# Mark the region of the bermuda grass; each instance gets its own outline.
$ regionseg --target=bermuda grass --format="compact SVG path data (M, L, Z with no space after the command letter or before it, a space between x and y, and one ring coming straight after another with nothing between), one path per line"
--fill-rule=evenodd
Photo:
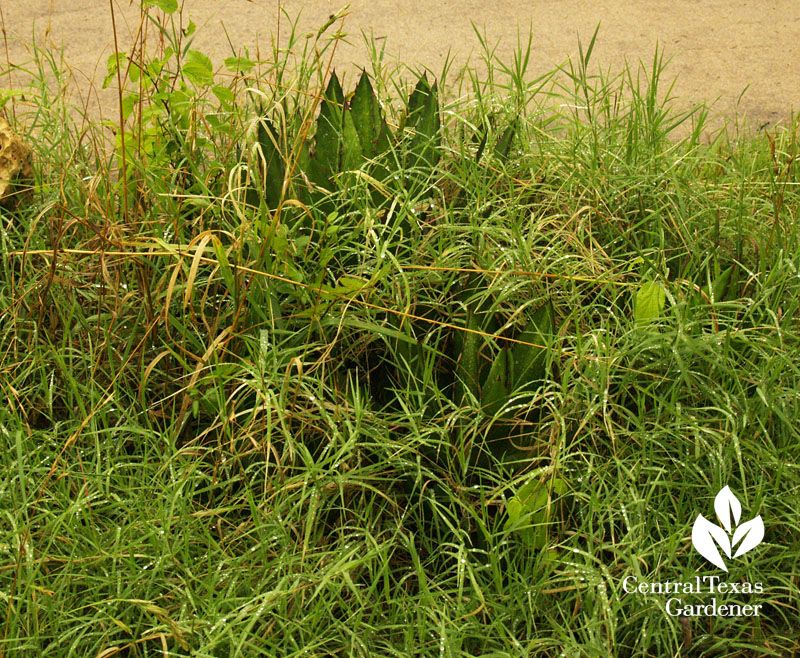
M598 656L790 656L799 651L797 578L800 555L800 282L798 122L763 132L707 131L708 109L675 110L662 55L614 75L594 69L588 43L572 61L533 81L527 73L530 44L522 41L513 62L499 62L482 41L488 73L428 72L441 85L442 131L435 166L409 166L405 141L392 145L387 176L345 172L321 200L303 202L298 153L314 136L314 119L338 39L339 20L258 62L236 50L224 65L191 50L192 29L154 7L144 14L151 45L110 62L108 85L122 85L123 122L97 126L68 104L59 53L34 49L24 96L6 94L5 111L35 150L34 200L0 213L0 396L0 656ZM691 548L692 523L699 513L712 518L715 493L728 484L742 502L744 520L760 514L767 530L761 545L730 565L729 581L763 582L764 594L720 596L719 604L763 604L759 617L673 617L662 595L625 593L624 578L661 583L721 574ZM543 350L545 377L511 392L492 413L458 381L470 303L495 325L475 332L479 368L515 342L540 308L552 305L554 330ZM288 171L276 209L265 202L255 138L260 114L282 128L277 145ZM403 103L418 72L388 70L375 43L367 41L375 60L370 79L392 128L403 131ZM529 482L546 487L546 509L526 528L507 523L507 503ZM512 124L515 134L506 158L492 148ZM645 314L641 291L662 295Z

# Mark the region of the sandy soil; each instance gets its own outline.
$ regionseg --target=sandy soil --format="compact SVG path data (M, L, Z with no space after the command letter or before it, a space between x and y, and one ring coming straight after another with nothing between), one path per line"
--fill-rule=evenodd
M800 104L800 2L793 0L497 0L493 2L473 0L352 0L343 28L351 43L338 45L335 64L341 69L368 63L362 30L385 45L388 62L425 66L438 73L449 53L457 65L479 60L480 48L472 23L484 34L501 59L510 60L520 30L526 40L529 28L533 34L530 76L547 72L577 53L578 37L586 44L599 23L600 30L593 57L595 64L617 73L625 62L651 61L657 44L671 60L666 77L677 77L674 92L682 105L701 100L714 101L713 112L729 117L739 114L757 129L786 119ZM97 91L105 73L106 60L113 48L110 3L98 0L70 3L51 0L0 0L6 47L0 42L0 61L23 65L30 61L29 44L35 34L38 43L62 47L80 93L92 115L113 118L117 110L113 90ZM345 4L343 0L251 0L184 0L184 20L192 19L200 27L195 47L211 55L216 67L235 49L246 46L265 55L278 26L279 6L297 20L300 32L314 31ZM130 50L139 26L138 0L114 3L120 50ZM282 42L286 38L288 19L281 20ZM8 78L2 77L0 87L8 87Z

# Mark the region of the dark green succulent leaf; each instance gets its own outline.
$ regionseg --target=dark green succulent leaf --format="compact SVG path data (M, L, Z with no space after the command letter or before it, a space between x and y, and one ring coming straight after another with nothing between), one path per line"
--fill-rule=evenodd
M389 147L389 132L381 109L367 73L363 71L349 105L356 131L358 135L362 152L365 158L371 159L380 153L385 152Z
M422 165L433 166L438 162L441 124L439 109L438 88L435 82L432 86L427 82L427 78L424 74L419 80L408 101L406 127L413 129L413 134L410 141L408 167L416 167Z
M736 265L731 265L720 273L715 279L712 288L712 302L715 303L725 300L730 286L732 275L736 269Z
M312 155L308 146L308 142L304 142L300 147L295 167L298 183L296 194L298 200L307 205L308 205L321 195L317 190L313 189L313 185L321 185L325 182L313 179L317 172L312 164Z
M264 192L264 199L268 207L273 210L277 207L281 199L285 170L283 158L280 152L280 138L277 130L267 117L262 117L258 120L256 146L256 161L258 168L258 173Z
M497 414L507 402L509 397L508 380L508 350L501 349L495 358L482 388L482 394L481 398L482 408L485 414L491 417Z
M411 127L415 126L420 122L423 110L425 106L427 97L431 94L431 87L427 79L427 75L423 74L419 79L414 89L409 97L406 114L407 116L406 127Z
M488 333L495 333L499 328L499 324L494 317L493 306L495 302L493 296L486 294L491 287L489 279L486 275L480 272L470 272L466 278L459 297L462 301L473 309L480 321L482 330Z
M324 187L328 187L333 178L333 175L341 170L341 162L344 96L338 77L334 71L331 76L323 98L320 103L320 107L315 136L315 147L313 156L311 160L311 180Z
M544 305L537 309L526 328L518 339L530 345L516 343L512 349L513 367L513 380L511 384L512 389L527 387L546 378L548 348L552 342L555 331L554 307L549 299Z
M483 155L488 138L489 131L487 127L484 131L477 150L475 158L475 162L479 163L482 156Z
M352 111L348 109L344 111L343 118L340 164L341 170L337 173L359 169L363 163L364 157L358 132L356 128Z
M297 158L295 170L298 173L302 172L307 178L309 175L311 164L311 156L307 141L301 144Z
M466 328L471 331L457 331L454 340L456 355L456 376L462 387L462 399L468 390L471 394L480 400L480 388L478 355L483 339L476 331L480 331L480 326L474 312L470 309L467 313Z
M503 162L507 160L517 129L517 123L516 118L504 131L497 143L495 149L495 153L499 160Z

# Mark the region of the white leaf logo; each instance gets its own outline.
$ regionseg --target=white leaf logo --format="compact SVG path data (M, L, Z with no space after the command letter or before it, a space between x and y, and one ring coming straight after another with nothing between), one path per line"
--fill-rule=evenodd
M733 557L736 558L742 555L758 545L762 540L764 536L764 525L760 515L753 519L740 525L733 534L732 547L735 547L737 543L741 540L739 547Z
M715 497L714 508L722 527L718 526L699 514L694 523L692 533L692 542L696 550L710 562L724 571L728 571L723 554L728 558L737 558L757 546L764 538L764 525L760 515L749 521L739 524L741 516L741 504L727 485ZM738 544L735 554L731 555L732 551Z
M715 498L714 506L717 516L725 529L727 533L731 534L731 517L733 517L733 526L737 526L741 515L741 505L739 501L731 491L729 487L725 486L717 495Z
M727 556L731 557L730 548L730 541L728 536L723 529L709 521L700 514L697 518L694 524L692 534L692 541L695 548L700 554L716 566L727 572L727 568L717 548L717 544L721 547Z

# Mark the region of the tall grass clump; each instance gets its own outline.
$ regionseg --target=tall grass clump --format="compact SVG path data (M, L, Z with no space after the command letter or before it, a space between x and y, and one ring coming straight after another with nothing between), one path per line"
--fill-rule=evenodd
M120 120L99 126L70 107L61 90L62 63L54 53L34 48L28 89L5 105L35 151L35 200L2 213L0 432L3 440L0 492L0 655L83 656L654 656L786 656L800 650L797 628L798 493L799 293L797 122L756 136L708 132L706 108L674 109L662 56L616 75L595 71L590 59L597 33L575 59L532 81L527 69L532 45L521 43L512 62L498 61L480 34L487 73L466 69L456 78L390 70L372 41L373 71L350 77L331 67L344 15L306 36L290 20L288 45L259 62L243 50L218 63L193 47L194 27L167 2L145 2L138 42L109 58L107 86L119 88ZM729 580L763 582L761 617L680 619L667 614L664 596L626 594L623 580L682 581L713 572L690 545L692 522L727 484L767 527L764 543L730 566Z

